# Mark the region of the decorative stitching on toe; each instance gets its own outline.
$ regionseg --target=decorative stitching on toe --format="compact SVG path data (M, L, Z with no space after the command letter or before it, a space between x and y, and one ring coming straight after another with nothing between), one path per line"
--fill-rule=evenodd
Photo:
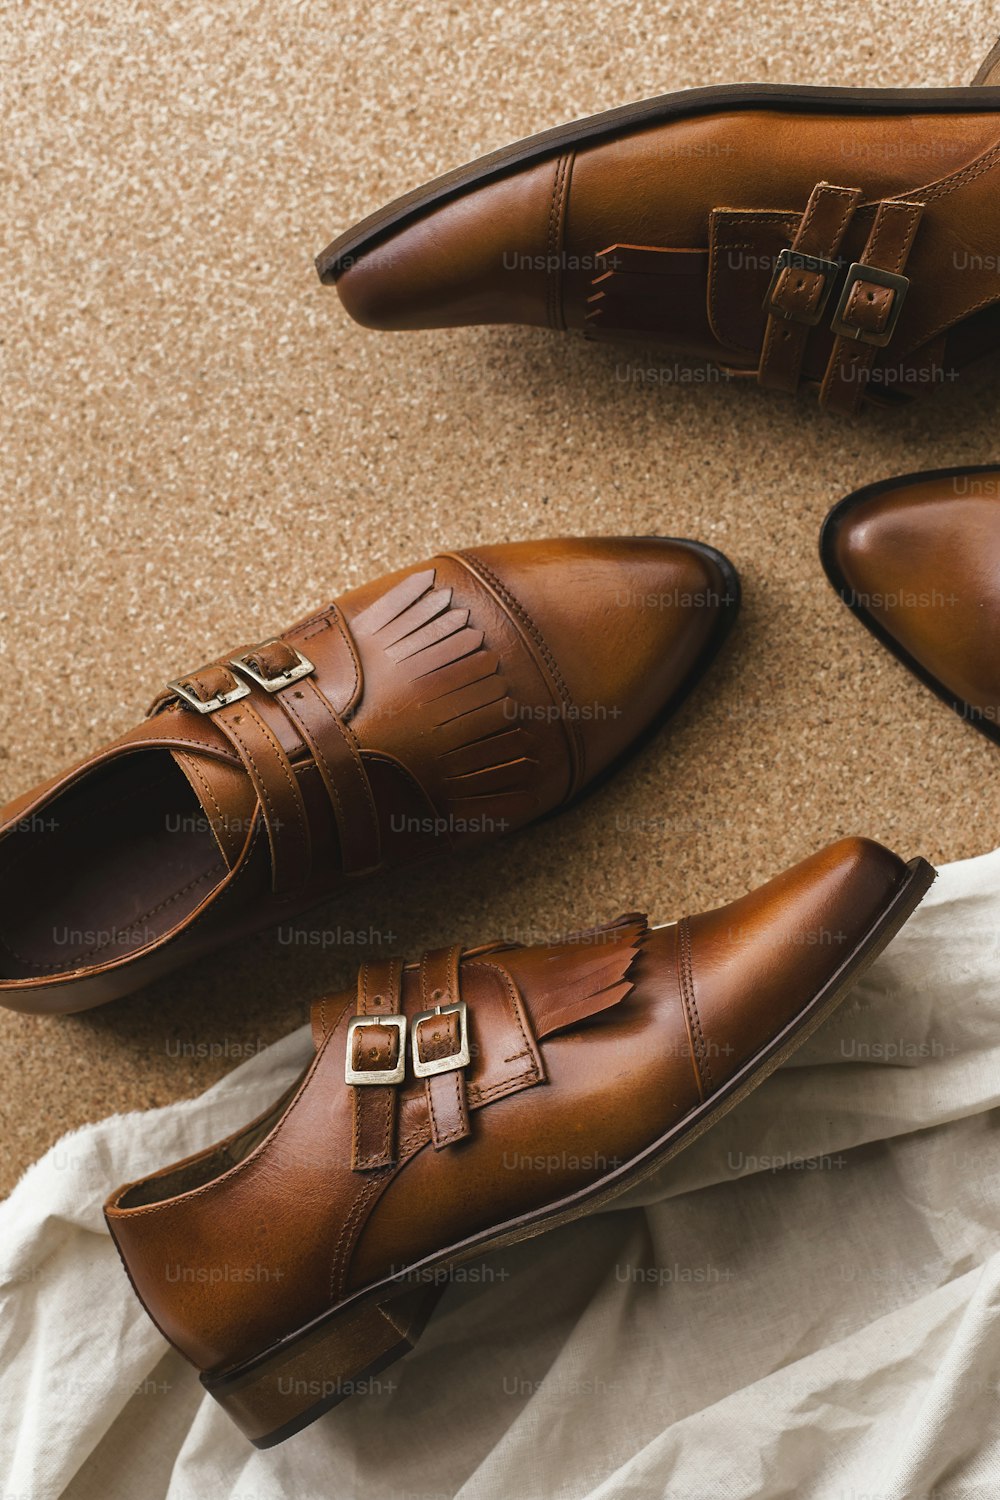
M566 205L568 201L568 189L574 153L567 153L557 160L547 224L546 297L547 326L557 330L564 330L566 325L562 312L562 267L559 258L563 247Z
M696 1001L693 977L692 950L689 920L685 916L678 925L678 967L682 997L689 1024L699 1081L704 1085L702 1089L703 1098L715 1090L703 1028Z
M490 567L476 554L470 550L463 550L455 554L471 564L481 574L528 633L553 679L566 711L563 721L573 743L579 769L573 780L570 795L585 777L585 744L574 713L574 701L554 655L532 617Z

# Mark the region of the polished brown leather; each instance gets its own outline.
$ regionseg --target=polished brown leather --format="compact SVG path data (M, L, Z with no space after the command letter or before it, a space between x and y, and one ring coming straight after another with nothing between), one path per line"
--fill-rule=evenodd
M853 414L865 398L884 402L916 396L952 380L962 367L1000 344L1000 97L994 68L983 68L990 107L969 108L975 89L956 90L953 110L922 111L920 90L900 93L897 107L885 112L861 91L825 111L814 90L790 91L783 107L747 107L734 89L731 108L720 102L656 123L618 130L610 139L583 139L450 196L339 261L332 246L317 262L353 318L370 328L411 329L478 323L525 323L584 332L589 338L661 341L687 359L706 360L781 392L811 387L827 409Z
M71 769L14 801L0 814L0 1002L24 1010L74 1010L114 998L235 936L300 911L364 874L480 843L571 802L661 718L703 670L736 612L738 585L730 564L708 546L658 538L514 542L444 554L353 590L277 637L224 654L211 663L160 692L146 721Z
M546 948L488 944L463 954L431 953L420 964L375 966L353 988L318 1001L311 1011L315 1056L299 1084L267 1114L221 1143L114 1192L106 1207L107 1220L135 1289L163 1334L202 1370L217 1371L251 1358L361 1289L484 1232L500 1234L530 1214L612 1176L714 1098L789 1027L855 953L908 875L898 857L866 839L843 839L729 905L655 929L635 913ZM413 1072L411 1035L406 1036L406 1076L398 1085L347 1085L344 1065L368 1067L377 1079L397 1060L384 1035L387 1010L358 1000L385 997L413 1031L416 1013L464 1002L470 1062L459 1071L466 1118L461 1132L438 1132L433 1095ZM379 1159L358 1159L358 1095L381 1118ZM422 1055L457 1052L458 1034L440 1031L434 1011L418 1037ZM363 1035L357 1046L347 1036L352 1020Z
M847 498L832 512L824 529L822 551L829 575L846 603L901 659L972 724L996 740L1000 734L1000 465L903 477L869 487Z

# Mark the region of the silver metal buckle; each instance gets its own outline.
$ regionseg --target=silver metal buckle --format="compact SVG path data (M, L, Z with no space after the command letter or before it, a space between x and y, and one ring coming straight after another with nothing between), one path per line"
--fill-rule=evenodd
M850 268L832 324L832 328L835 334L877 347L885 347L891 341L900 317L903 305L911 284L909 278L860 263L854 263ZM853 289L860 281L894 290L895 295L885 330L881 333L870 333L845 321L847 306Z
M421 1012L414 1016L411 1025L411 1037L413 1070L416 1077L424 1078L456 1070L469 1065L470 1059L467 1006L465 1002L459 1001L445 1005L438 1005L434 1009ZM421 1024L437 1017L453 1013L459 1016L459 1045L456 1051L441 1058L424 1061L420 1058L419 1043L419 1033Z
M267 692L273 694L314 672L315 668L312 662L287 642L275 638L260 644L242 656L231 658L231 664L250 678ZM249 662L248 657L254 652L275 644L284 645L296 655L297 663L289 671L276 677L266 678Z
M379 1014L353 1016L348 1026L345 1065L345 1082L350 1085L388 1085L401 1083L405 1080L406 1064L406 1050L405 1046L407 1025L406 1016L399 1014L380 1015ZM359 1070L352 1067L355 1033L359 1028L377 1026L396 1029L399 1035L398 1044L398 1061L394 1068L378 1070Z
M167 689L178 697L191 708L202 714L210 714L249 695L251 690L247 684L234 679L235 685L232 689L206 700L202 700L184 684L203 671L218 667L217 662L200 668L186 679L168 682Z
M765 311L786 321L795 322L814 327L821 321L831 297L842 267L835 261L803 254L787 247L780 252L764 304ZM774 300L780 280L785 271L804 270L824 277L824 284L816 308L810 313L791 312L778 305Z

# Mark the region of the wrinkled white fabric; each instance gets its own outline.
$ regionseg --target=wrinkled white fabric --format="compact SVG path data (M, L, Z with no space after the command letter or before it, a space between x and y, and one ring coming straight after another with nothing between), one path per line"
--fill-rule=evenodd
M944 869L924 905L834 1016L781 1071L652 1180L598 1215L496 1256L492 1278L449 1287L416 1351L299 1436L271 1452L254 1451L147 1319L132 1294L104 1226L100 1207L109 1189L207 1145L259 1112L297 1075L310 1053L306 1028L245 1064L198 1100L113 1119L69 1135L30 1170L0 1210L0 1497L4 1500L313 1500L510 1500L955 1500L1000 1498L1000 851Z

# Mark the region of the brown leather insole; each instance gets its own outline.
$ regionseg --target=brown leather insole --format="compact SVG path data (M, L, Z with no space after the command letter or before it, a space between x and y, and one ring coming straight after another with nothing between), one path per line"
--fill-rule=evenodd
M133 952L169 932L191 913L228 870L191 786L168 752L150 749L125 756L87 777L10 836L0 848L0 974L4 979L56 975L76 967Z

